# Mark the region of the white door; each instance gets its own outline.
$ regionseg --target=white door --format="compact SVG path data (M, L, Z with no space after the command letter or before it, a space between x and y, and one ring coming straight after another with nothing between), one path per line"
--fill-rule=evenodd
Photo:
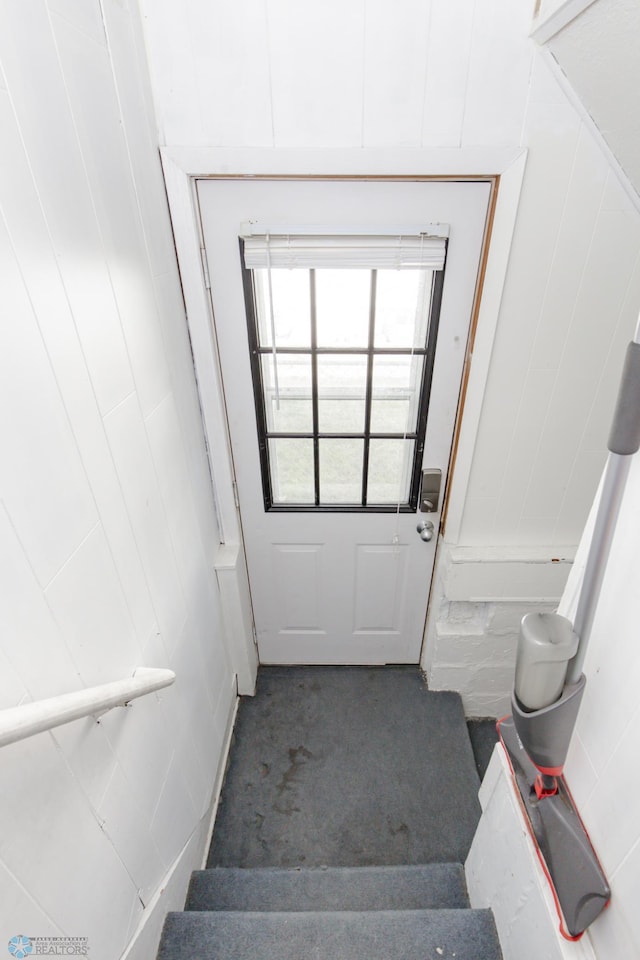
M357 664L418 663L439 526L442 491L435 512L421 513L418 492L421 469L439 469L445 486L490 192L488 182L459 182L219 179L198 181L198 194L260 657L264 664ZM423 259L422 239L442 249L443 240L428 240L431 235L448 235L444 270L428 268L381 269L375 248L413 237L413 255ZM258 267L245 266L251 242L241 245L239 237L256 234ZM338 257L361 244L345 263L325 263L323 249ZM421 521L433 524L433 538L424 541L416 528Z

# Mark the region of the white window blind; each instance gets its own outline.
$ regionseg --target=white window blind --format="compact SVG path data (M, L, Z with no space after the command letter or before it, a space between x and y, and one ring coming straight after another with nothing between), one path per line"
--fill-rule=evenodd
M408 235L303 235L265 234L244 237L244 254L245 266L249 269L288 268L375 269L414 269L443 270L447 243L445 237L422 234Z

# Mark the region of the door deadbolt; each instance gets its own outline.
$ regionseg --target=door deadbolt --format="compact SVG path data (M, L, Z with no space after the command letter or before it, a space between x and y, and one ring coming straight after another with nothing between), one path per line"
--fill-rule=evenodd
M440 469L427 469L422 472L420 489L419 508L420 512L427 512L429 513L438 511L440 494L441 480L442 473Z

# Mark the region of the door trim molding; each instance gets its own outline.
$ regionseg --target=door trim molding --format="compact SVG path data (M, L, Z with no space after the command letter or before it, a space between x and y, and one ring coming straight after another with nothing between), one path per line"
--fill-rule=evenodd
M160 150L163 166L173 166L188 178L274 177L284 179L327 178L333 176L358 179L379 178L391 180L405 177L417 180L428 178L441 179L476 179L500 175L508 169L524 151L523 146L421 149L372 148L350 149L290 149L163 146Z
M516 147L421 150L371 149L351 150L286 150L185 147L164 147L160 150L184 295L211 467L222 540L229 544L242 544L242 534L233 489L234 471L226 420L224 396L210 300L201 261L202 239L195 188L196 179L309 179L416 180L479 180L500 178L485 266L463 414L457 428L456 460L449 477L446 540L455 544L458 540L480 417L507 270L527 156L526 148Z
M240 546L245 564L243 535L235 493L235 478L210 290L202 252L204 248L196 190L197 179L351 179L389 181L468 180L492 180L494 197L486 238L471 326L472 349L468 351L463 374L464 410L460 404L454 429L455 459L449 471L446 524L448 542L457 543L463 515L478 428L509 259L528 151L521 147L426 150L366 150L286 151L165 147L160 150L186 310L222 543ZM237 674L255 678L258 658L248 644L227 636L228 649ZM248 581L239 599L248 623L253 621Z
M464 389L463 408L459 414L449 479L447 506L445 521L446 541L453 544L458 543L481 413L515 228L528 151L523 149L520 154L501 174L493 211L493 222L488 233L476 300L477 319L472 331L473 340L470 353L467 359L468 375Z

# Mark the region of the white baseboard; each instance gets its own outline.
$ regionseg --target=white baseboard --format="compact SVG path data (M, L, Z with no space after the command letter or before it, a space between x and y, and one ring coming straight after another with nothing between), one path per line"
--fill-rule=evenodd
M156 956L165 918L168 912L182 910L191 874L195 870L205 867L228 758L239 700L236 694L236 679L234 675L232 692L223 747L215 776L211 802L206 812L195 828L180 854L163 878L151 900L144 910L139 924L120 960L153 960Z
M211 845L214 827L230 751L233 732L235 725L239 704L239 697L235 696L233 706L228 718L222 755L218 768L214 785L213 796L208 819L208 827L201 865L201 869L205 869L209 850Z

